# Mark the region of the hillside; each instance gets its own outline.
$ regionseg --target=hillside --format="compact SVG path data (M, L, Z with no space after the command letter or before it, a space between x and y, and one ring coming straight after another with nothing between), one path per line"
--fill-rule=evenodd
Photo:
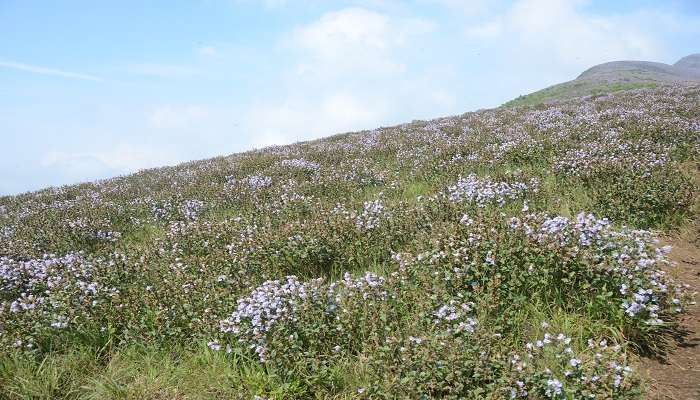
M505 107L256 150L99 181L0 198L0 399L132 399L467 398L638 399L651 390L642 356L662 357L673 348L680 318L693 312L692 288L685 285L673 261L698 252L687 233L698 231L698 163L700 159L700 86L674 83L651 89L632 90L524 107ZM683 257L665 243L673 232L687 240ZM685 372L690 388L680 398L692 398L698 387L693 370ZM673 68L695 69L696 58L680 60ZM602 67L581 75L608 74Z
M506 103L507 106L528 105L590 95L599 95L624 90L643 88L653 88L660 85L679 84L696 84L700 82L700 54L693 54L683 58L672 65L655 62L641 61L617 61L600 64L590 68L579 75L575 80L555 85L527 95L521 96Z

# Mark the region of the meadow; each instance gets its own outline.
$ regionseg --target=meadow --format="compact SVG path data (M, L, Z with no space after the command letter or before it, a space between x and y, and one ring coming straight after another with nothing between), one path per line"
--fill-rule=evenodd
M144 171L128 176L0 198L0 399L297 399L301 398L634 399L644 396L647 386L638 366L640 356L666 352L679 317L693 301L692 291L675 277L670 248L659 240L669 233L698 230L698 167L700 160L700 87L660 86L521 107L504 107L325 138Z

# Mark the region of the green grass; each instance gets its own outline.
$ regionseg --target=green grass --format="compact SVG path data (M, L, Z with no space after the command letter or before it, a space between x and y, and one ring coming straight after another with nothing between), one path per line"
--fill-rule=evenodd
M411 202L415 202L417 197L426 195L431 194L434 190L433 186L427 182L412 182L405 185L401 193L401 199Z
M185 350L177 347L169 350L138 347L125 348L111 353L96 353L90 349L77 349L65 354L50 354L37 360L22 354L16 354L0 358L0 398L7 399L154 399L249 399L259 393L273 393L280 398L293 398L299 394L299 384L281 381L258 364L239 355L212 352L203 345L197 350Z
M151 224L145 224L140 227L131 231L124 235L121 243L126 247L137 247L152 241L156 238L163 237L165 233L165 228Z

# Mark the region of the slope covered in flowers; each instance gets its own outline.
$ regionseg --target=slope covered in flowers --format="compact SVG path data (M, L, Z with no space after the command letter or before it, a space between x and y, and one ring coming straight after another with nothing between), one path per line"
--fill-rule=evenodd
M95 182L0 198L0 398L314 398L638 398L645 388L634 366L638 353L661 351L677 317L692 300L688 289L673 278L668 247L659 245L658 236L696 219L696 175L700 153L700 87L670 87L583 98L537 107L501 108L258 150Z

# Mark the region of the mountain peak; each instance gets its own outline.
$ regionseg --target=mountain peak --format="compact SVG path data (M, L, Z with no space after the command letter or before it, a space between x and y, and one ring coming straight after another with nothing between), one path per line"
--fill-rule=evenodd
M555 85L533 93L519 97L506 103L506 105L521 105L536 104L582 96L608 93L623 90L655 87L659 85L678 84L700 84L700 53L695 53L682 58L672 65L658 62L631 60L608 62L596 65L584 71L574 80Z
M687 75L694 76L692 77L700 78L700 53L695 53L682 58L673 65L674 68L681 71Z
M653 75L658 78L673 80L676 78L674 67L663 63L656 62L629 60L631 61L616 61L599 64L588 69L579 75L576 79L606 78L616 80L623 79L631 75Z

